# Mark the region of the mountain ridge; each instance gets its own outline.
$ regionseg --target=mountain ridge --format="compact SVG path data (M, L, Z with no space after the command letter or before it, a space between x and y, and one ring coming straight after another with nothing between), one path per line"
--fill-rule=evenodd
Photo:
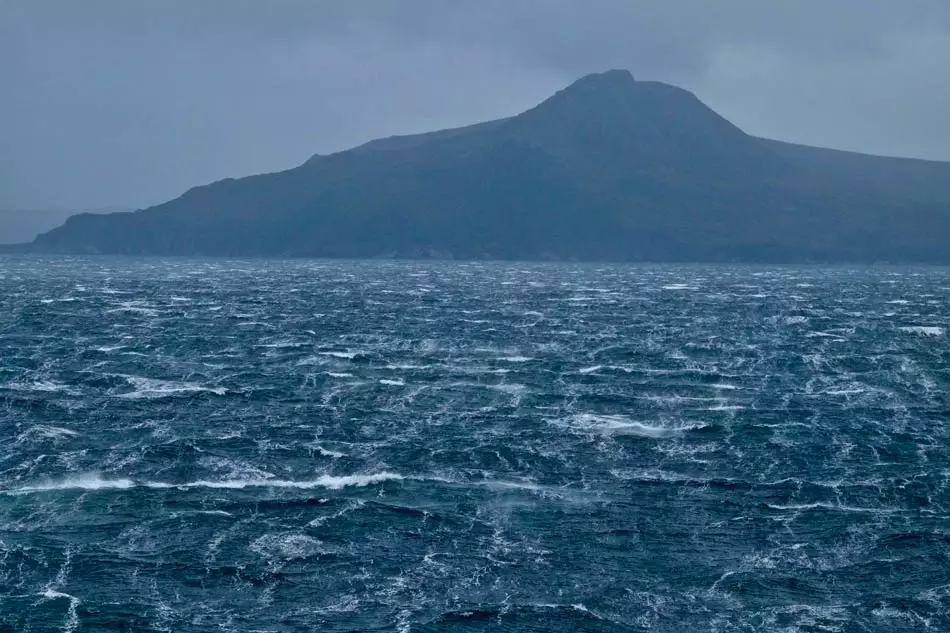
M636 81L628 71L615 70L585 76L534 107L510 117L452 129L378 139L341 152L315 156L291 170L219 181L190 189L180 197L148 209L99 217L75 216L20 249L35 252L332 257L410 257L656 261L950 261L950 252L937 237L950 233L950 163L873 156L773 141L750 136L709 108L690 92L664 83Z

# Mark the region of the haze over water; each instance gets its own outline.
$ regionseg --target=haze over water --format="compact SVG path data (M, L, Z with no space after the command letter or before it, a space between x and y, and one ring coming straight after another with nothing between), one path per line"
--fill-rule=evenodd
M0 269L0 630L29 631L723 631L941 631L950 629L950 345L950 270L939 268L863 268L115 259L5 257Z

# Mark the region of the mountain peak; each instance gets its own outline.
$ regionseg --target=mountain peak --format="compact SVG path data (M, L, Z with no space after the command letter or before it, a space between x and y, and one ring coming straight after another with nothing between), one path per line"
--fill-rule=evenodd
M629 99L638 89L638 83L629 70L615 69L599 73L592 73L582 77L556 93L549 100L579 99L603 101L613 99Z
M573 85L619 85L636 83L636 80L630 71L625 69L611 69L603 72L588 74L575 81Z
M675 86L655 81L637 81L627 70L609 70L582 77L535 107L515 117L521 137L533 145L541 146L558 155L580 158L592 163L591 169L601 175L610 171L612 165L641 164L644 169L674 170L709 179L739 173L771 174L784 169L780 159L700 101L692 92Z
M628 115L635 110L652 109L695 109L699 101L691 92L668 84L652 81L637 81L629 70L621 69L612 69L604 72L588 74L575 81L531 110L538 111L556 111L562 116L569 113L590 115L596 113L603 115L611 111L616 117L624 113Z

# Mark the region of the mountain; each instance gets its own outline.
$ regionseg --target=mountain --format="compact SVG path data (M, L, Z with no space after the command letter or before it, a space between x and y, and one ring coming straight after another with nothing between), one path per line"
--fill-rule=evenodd
M950 163L874 157L776 142L749 136L683 89L661 83L636 81L629 72L615 70L584 77L530 110L505 119L450 130L384 139L331 155L318 155L291 170L217 182L190 190L178 199L141 211L100 216L78 215L23 248L35 252L244 256L409 257L658 261L843 262L950 262Z

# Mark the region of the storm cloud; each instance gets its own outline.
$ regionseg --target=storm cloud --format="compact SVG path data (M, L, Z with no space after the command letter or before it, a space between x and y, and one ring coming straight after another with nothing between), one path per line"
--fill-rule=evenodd
M872 153L950 160L950 72L950 3L945 0L842 0L787 2L752 0L575 1L559 0L483 0L476 2L433 0L330 2L295 0L164 0L160 2L4 0L0 12L0 208L144 207L176 196L192 186L221 178L289 168L316 153L330 153L376 137L441 128L504 116L524 110L585 73L627 67L636 77L681 84L749 133L766 137Z

